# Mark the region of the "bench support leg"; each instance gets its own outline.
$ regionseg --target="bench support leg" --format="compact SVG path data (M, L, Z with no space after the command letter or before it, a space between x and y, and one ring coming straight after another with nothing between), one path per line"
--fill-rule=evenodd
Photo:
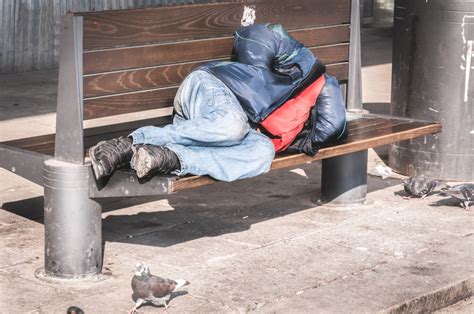
M321 201L336 205L355 205L364 203L367 192L367 172L368 150L362 151L325 159L322 162Z
M89 166L72 164L51 159L44 162L44 215L45 237L45 267L44 272L46 276L73 279L78 279L91 277L100 273L102 265L101 205L95 201L90 199L88 194L89 174Z

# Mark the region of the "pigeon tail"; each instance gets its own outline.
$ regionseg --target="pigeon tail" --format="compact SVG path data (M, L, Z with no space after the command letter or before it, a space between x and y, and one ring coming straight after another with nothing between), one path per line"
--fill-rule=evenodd
M176 284L176 286L174 290L172 291L175 291L179 289L184 286L189 285L189 282L183 279L177 279L179 280L175 280Z

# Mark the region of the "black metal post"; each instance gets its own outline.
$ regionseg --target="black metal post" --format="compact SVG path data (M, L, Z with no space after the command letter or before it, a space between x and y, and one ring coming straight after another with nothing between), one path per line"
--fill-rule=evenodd
M322 160L321 194L321 198L323 202L341 206L362 204L366 200L367 188L367 171L368 151L365 150ZM349 57L349 75L347 87L347 109L349 118L358 116L363 112L362 101L361 51L360 27L361 23L360 13L361 5L360 0L352 0L351 5L350 46Z
M322 201L328 203L336 205L357 205L365 202L367 191L367 169L368 151L365 150L348 154L322 160L321 193L321 197Z

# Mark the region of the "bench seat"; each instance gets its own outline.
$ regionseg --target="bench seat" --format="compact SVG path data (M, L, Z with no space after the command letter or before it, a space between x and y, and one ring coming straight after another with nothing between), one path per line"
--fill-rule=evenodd
M290 167L309 162L342 155L421 136L441 132L441 127L439 123L387 116L370 114L366 114L351 118L348 123L348 137L336 143L331 143L320 149L318 153L313 157L302 154L281 153L276 156L272 164L272 170L281 168ZM95 184L91 184L90 197L112 197L124 195L124 190L128 191L128 196L166 194L213 183L215 180L207 176L187 176L183 177L169 176L157 176L145 183L140 183L132 171L123 170L114 174L107 183L102 186ZM84 139L85 151L99 140L108 139L119 136L126 136L134 129L145 123L156 125L162 125L167 121L162 121L158 118L145 121L137 121L119 125L86 129ZM49 134L30 138L15 140L1 143L0 144L54 157L55 134Z

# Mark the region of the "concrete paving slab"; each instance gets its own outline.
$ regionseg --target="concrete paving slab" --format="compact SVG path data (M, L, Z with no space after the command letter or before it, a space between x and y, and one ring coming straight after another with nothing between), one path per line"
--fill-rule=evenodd
M12 265L28 263L36 260L43 256L43 226L35 222L28 221L26 222L18 222L11 224L4 223L2 218L2 226L0 226L0 246L3 248L0 251L0 270L7 268Z
M27 280L2 271L0 273L0 308L3 313L22 313L35 311L45 305L57 303L74 297L73 293L65 291L62 288L54 287L42 284L34 280ZM61 312L65 313L65 309Z
M429 291L434 291L445 287L447 282L454 284L465 279L466 272L460 268L457 258L439 258L449 252L461 249L471 260L473 256L471 239L464 238L455 244L442 245L435 250L424 251L411 258L403 259L392 258L390 262L344 277L329 284L316 287L282 301L263 307L261 311L265 313L279 313L289 310L303 313L308 312L308 304L312 304L312 308L325 313L343 313L355 311L372 313L387 310L398 313L430 312L447 305L455 300L440 300L440 296L433 295L432 299L426 299L422 302L416 302ZM469 266L468 273L472 274L473 266ZM408 304L406 300L412 300ZM391 308L386 306L392 304Z
M433 205L433 201L437 205L441 200L445 200L445 197L437 196L432 199L404 201L405 205L400 207L395 211L390 211L383 214L383 219L388 220L394 220L406 225L413 226L417 228L425 228L431 233L443 233L455 236L464 236L473 232L474 228L474 220L471 213L462 209L460 206L443 206Z

